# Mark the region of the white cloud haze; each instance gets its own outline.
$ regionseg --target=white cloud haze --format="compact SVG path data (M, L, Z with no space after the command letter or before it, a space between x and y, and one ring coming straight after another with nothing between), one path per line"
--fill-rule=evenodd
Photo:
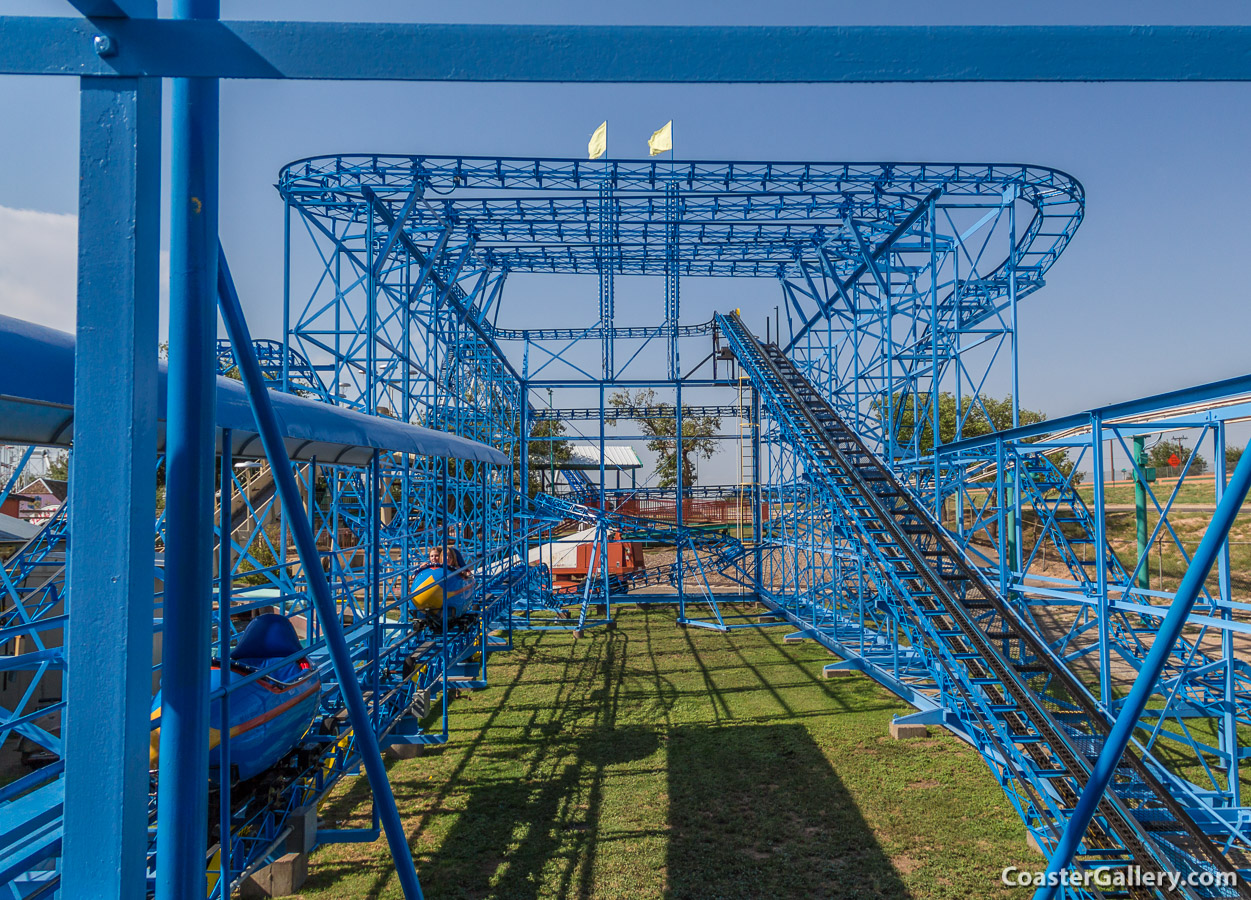
M76 256L77 216L0 206L0 313L64 330L72 330L75 322L76 304Z
M14 317L66 331L75 331L76 315L77 220L75 215L50 213L36 210L11 208L0 205L0 314ZM169 257L168 250L160 250L160 334L164 340L167 331Z

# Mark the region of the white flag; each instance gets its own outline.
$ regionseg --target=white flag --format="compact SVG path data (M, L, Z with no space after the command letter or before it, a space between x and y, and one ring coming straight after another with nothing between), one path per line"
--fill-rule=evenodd
M654 156L664 152L672 150L672 119L660 129L654 132L648 140L649 155Z
M588 149L589 159L594 160L599 158L605 155L607 147L607 121L604 121L593 133L588 144Z

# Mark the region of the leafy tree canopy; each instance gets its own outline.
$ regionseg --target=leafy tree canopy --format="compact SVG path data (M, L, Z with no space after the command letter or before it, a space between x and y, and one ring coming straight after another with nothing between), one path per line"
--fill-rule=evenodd
M1147 450L1148 460L1148 465L1160 468L1171 468L1175 467L1170 461L1175 455L1178 461L1177 467L1185 466L1192 450L1187 446L1185 436L1172 439L1161 439ZM1196 454L1195 458L1189 469L1188 474L1199 475L1204 474L1208 469L1210 463L1200 454Z
M607 421L614 425L618 418L632 418L650 438L647 448L659 455L655 471L659 478L659 487L676 487L678 482L677 421L674 404L658 401L655 390L642 389L635 392L624 390L616 392L608 399L615 412ZM693 486L697 480L694 462L697 458L710 459L716 451L715 436L721 427L720 418L715 416L695 416L684 403L683 410L681 469L683 487Z

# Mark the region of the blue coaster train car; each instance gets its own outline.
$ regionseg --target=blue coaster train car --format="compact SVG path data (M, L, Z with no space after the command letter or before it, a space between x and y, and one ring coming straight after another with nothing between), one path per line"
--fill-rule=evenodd
M268 674L230 691L228 708L230 729L230 764L237 780L247 780L272 767L295 748L312 723L319 706L321 683L319 672L304 655ZM231 680L236 681L272 664L301 652L303 648L292 624L285 616L270 613L259 616L250 622L230 656ZM210 768L220 768L220 742L221 702L219 698L213 701L210 713ZM159 762L159 727L151 732L150 768L156 770ZM221 687L221 665L215 660L210 671L210 692ZM152 704L152 719L160 717L162 695L158 692Z
M417 569L414 575L415 588L411 599L414 606L436 630L442 627L444 608L446 606L446 621L449 626L464 624L473 613L476 592L474 579L470 570L456 571L465 567L460 555L455 550L449 550L451 565L427 564Z

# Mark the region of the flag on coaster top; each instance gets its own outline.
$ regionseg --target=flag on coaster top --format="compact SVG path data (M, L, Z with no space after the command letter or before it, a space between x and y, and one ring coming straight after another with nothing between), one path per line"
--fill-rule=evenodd
M589 159L594 160L604 156L606 152L607 142L607 123L605 120L593 133L588 144L588 149Z
M648 140L649 155L654 156L664 152L672 150L672 119L661 128L653 133Z

